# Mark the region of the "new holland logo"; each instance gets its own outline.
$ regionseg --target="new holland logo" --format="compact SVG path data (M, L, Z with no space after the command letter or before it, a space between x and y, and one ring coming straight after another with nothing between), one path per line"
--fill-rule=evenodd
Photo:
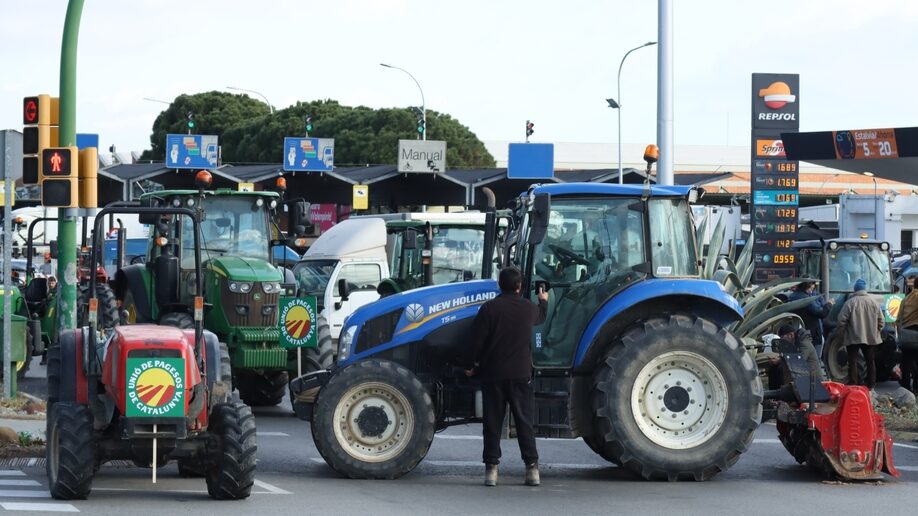
M407 306L405 310L406 317L408 321L412 322L416 322L420 320L424 317L425 313L423 306L419 304L413 303Z
M316 313L315 298L286 298L282 300L279 320L280 330L280 344L286 347L296 347L315 346L317 342Z
M185 417L185 384L184 380L185 360L180 358L129 358L127 362L126 415L130 417Z

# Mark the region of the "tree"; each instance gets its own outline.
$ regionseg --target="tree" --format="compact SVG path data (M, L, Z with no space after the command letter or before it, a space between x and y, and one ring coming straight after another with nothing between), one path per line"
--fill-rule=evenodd
M151 138L151 149L144 152L140 159L159 161L164 159L166 134L185 134L188 130L187 124L189 112L194 115L195 126L192 132L196 134L211 134L221 136L230 128L249 121L262 120L270 115L268 106L262 102L243 94L234 94L216 91L190 95L180 95L171 103L167 109L159 114L153 124Z
M305 135L305 117L311 115L314 127L309 136L335 139L335 166L378 164L396 164L398 139L414 139L417 135L416 115L407 108L392 108L374 109L363 106L343 106L333 100L301 102L269 115L266 105L244 96L211 92L190 96L182 95L155 121L151 138L153 157L144 159L162 159L166 132L185 132L185 115L194 101L206 110L200 117L202 123L194 132L201 134L217 134L220 138L223 161L234 163L283 163L283 137ZM427 138L447 141L447 164L449 168L495 167L495 161L475 134L448 115L427 110ZM254 102L254 106L235 102L238 97ZM253 114L244 107L261 109Z

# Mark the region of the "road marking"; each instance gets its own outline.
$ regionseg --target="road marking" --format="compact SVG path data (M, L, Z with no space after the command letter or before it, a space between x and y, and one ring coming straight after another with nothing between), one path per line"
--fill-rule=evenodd
M0 486L40 486L41 484L34 480L16 480L0 479Z
M263 481L256 479L254 481L255 485L269 492L276 494L284 494L288 495L292 493L283 489Z
M51 498L50 493L46 491L24 490L0 490L0 498Z
M256 435L262 437L289 437L289 434L282 432L264 432L258 431L257 430Z
M918 466L896 466L894 467L898 470L907 471L918 471Z
M918 449L918 446L911 445L900 443L893 443L893 446L901 447L911 449Z
M754 439L753 442L755 444L782 444L780 440L778 439L768 439L762 438L764 439Z
M451 434L439 434L434 437L439 439L456 440L483 440L483 436L479 435ZM582 441L582 438L578 437L579 438L535 438L539 441L554 441L571 442Z
M0 470L0 476L25 476L25 473L20 470Z
M38 503L18 502L16 503L0 503L3 509L13 511L31 511L54 512L80 512L75 506L68 504Z

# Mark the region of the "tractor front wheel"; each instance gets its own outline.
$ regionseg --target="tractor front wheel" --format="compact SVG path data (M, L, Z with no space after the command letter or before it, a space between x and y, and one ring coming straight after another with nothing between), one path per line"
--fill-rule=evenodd
M327 320L322 316L318 316L317 321L317 337L318 343L315 348L304 348L300 350L301 357L300 362L301 366L299 371L304 375L316 371L329 369L334 363L336 350L332 340ZM300 400L310 402L314 400L315 393L309 392L305 392L300 394ZM289 394L291 406L295 403L295 396L291 390Z
M239 391L241 399L250 406L270 406L277 405L283 398L288 388L289 378L287 371L267 371L260 373L253 371L236 371L236 386Z
M96 453L96 439L90 407L70 402L56 402L51 409L47 423L46 470L50 492L53 498L62 500L85 499L90 493L97 460Z
M391 361L379 360L363 360L355 363L336 373L320 391L317 399L312 426L312 435L318 451L332 468L350 478L375 479L395 479L411 471L426 455L433 440L435 417L432 400L424 385L407 369Z
M734 464L751 443L761 417L762 386L754 363L740 342L726 330L707 320L683 315L674 315L667 318L652 318L630 328L599 364L594 374L593 402L594 430L602 441L600 454L647 479L678 480L682 479L707 480Z
M234 500L248 498L255 480L257 446L255 420L249 407L239 402L235 403L215 405L210 414L208 431L216 437L219 443L218 452L206 474L206 481L208 493L212 498L224 500Z
M116 295L110 286L104 283L97 283L96 288L96 295L98 303L98 318L97 327L101 329L109 329L119 325L121 321ZM88 283L82 283L79 285L78 314L78 326L80 327L89 325L88 319L89 287Z

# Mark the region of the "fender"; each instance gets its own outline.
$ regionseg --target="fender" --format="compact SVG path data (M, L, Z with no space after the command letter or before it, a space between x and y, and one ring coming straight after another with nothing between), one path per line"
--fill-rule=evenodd
M478 280L419 288L398 295L386 297L357 309L344 321L343 332L353 326L357 327L347 357L339 360L338 365L345 366L356 361L390 349L422 340L425 336L444 325L463 319L475 316L483 303L497 296L499 292L496 280ZM391 333L391 338L380 338L380 342L369 342L370 338L383 333L377 325L368 323L378 318L391 314L400 311L394 325L386 328L386 333Z
M131 293L138 311L137 316L137 323L154 323L149 295L147 291L144 276L146 269L145 265L136 264L127 266L118 271L116 275L115 286L116 299L123 300L128 289Z
M612 297L594 314L580 339L574 361L574 367L580 366L597 337L610 320L620 318L623 313L643 303L652 301L653 307L659 307L659 313L663 313L671 306L690 307L697 312L699 302L707 306L702 315L722 326L743 318L743 311L737 300L725 292L717 282L693 279L649 279L635 283ZM636 319L624 317L630 322Z

